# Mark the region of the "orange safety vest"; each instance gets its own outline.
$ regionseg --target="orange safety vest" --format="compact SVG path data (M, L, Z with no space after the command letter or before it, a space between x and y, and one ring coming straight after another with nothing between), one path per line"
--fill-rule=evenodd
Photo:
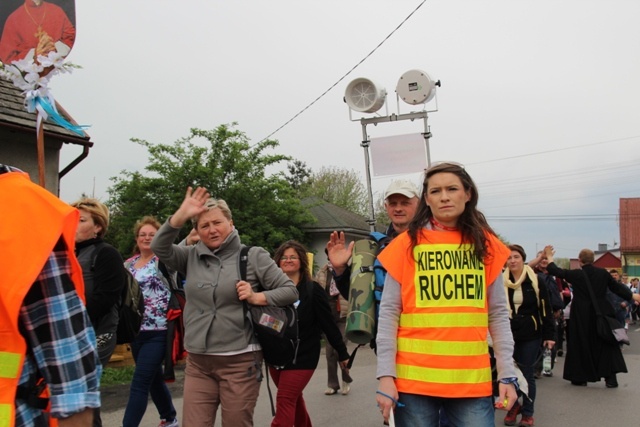
M74 254L75 236L79 215L78 211L41 187L31 182L27 174L19 172L0 173L0 245L3 249L0 259L0 427L13 427L15 422L15 396L27 349L25 341L18 329L19 310L28 291L36 280L57 242L62 237L66 244L72 271L71 278L79 295L84 300L84 287L81 268ZM50 426L57 425L57 420L51 418Z
M493 235L487 234L489 255L481 262L472 252L472 244L461 244L461 232L446 232L423 230L416 246L412 248L410 236L406 232L396 237L377 257L389 274L401 284L402 308L397 335L396 374L397 391L430 396L453 398L483 397L492 395L491 373L487 339L488 319L487 289L499 275L510 253L507 247Z

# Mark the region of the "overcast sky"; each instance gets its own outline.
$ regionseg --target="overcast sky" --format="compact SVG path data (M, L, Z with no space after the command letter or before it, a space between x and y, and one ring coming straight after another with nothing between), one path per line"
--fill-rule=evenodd
M364 76L387 88L389 113L411 112L411 105L396 103L395 86L400 76L409 69L421 69L442 82L436 101L428 104L431 133L430 153L432 161L451 160L465 164L480 190L480 206L495 230L511 242L522 244L531 258L547 243L555 245L558 256L575 257L580 248L619 242L618 220L619 197L640 197L640 54L640 2L633 0L569 1L341 0L308 1L112 0L108 2L76 1L77 41L68 59L84 68L57 78L50 83L54 96L79 123L92 125L88 132L95 144L87 158L61 181L61 198L70 202L86 192L106 201L110 178L125 170L142 170L147 163L146 151L129 140L136 137L155 143L171 143L189 134L189 128L211 129L233 121L255 143L270 135L336 83L335 87L272 137L280 142L278 149L317 170L323 166L347 167L365 176L361 123L349 120L348 108L342 100L349 81ZM423 123L406 121L367 127L371 138L421 132ZM61 167L80 154L78 148L64 146ZM373 179L376 198L395 176ZM419 172L410 171L402 177L420 183ZM343 76L367 56L357 68L336 85Z

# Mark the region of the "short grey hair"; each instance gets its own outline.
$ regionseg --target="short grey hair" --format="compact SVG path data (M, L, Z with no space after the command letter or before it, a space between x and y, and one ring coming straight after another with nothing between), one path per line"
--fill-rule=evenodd
M205 207L207 212L212 209L216 208L220 209L223 214L228 220L232 221L232 214L230 209L225 200L221 199L209 198L205 203ZM197 223L199 218L201 214L191 218L191 221L193 228L197 228Z

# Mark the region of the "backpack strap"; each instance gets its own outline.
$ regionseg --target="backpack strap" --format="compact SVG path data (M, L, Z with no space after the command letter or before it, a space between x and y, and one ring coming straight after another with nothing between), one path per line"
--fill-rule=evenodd
M248 253L251 247L252 246L249 246L243 245L240 252L239 259L239 268L240 276L241 280L246 281L247 273L248 257Z
M101 249L106 246L106 243L103 241L93 246L94 250L92 254L91 261L91 266L90 270L93 272L95 268L96 259Z

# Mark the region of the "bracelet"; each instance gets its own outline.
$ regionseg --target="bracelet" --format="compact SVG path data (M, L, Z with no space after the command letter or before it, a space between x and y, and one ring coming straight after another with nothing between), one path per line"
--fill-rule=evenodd
M381 395L389 399L398 407L403 407L406 405L402 403L395 399L391 396L379 390L377 390L376 393Z

